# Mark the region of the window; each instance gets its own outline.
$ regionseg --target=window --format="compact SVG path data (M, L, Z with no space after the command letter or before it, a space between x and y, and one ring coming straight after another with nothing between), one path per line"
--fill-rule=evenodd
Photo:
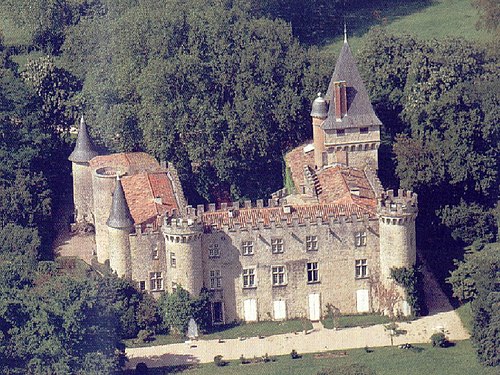
M360 129L360 134L368 134L369 132L369 128L367 127L363 127L361 128Z
M286 279L286 271L285 266L273 266L272 269L272 283L274 286L285 285L286 285L287 280Z
M146 282L144 281L139 281L139 287L140 291L145 291L146 289Z
M308 262L307 265L307 273L308 283L312 283L319 282L319 278L318 263L316 262Z
M173 252L171 252L170 255L170 264L172 268L176 268L176 254Z
M318 245L317 236L306 236L306 250L309 251L313 251L318 250Z
M356 232L355 235L355 246L358 247L366 246L367 242L367 239L366 232L362 231L360 232Z
M368 276L367 267L367 260L365 259L355 260L355 277L358 278L365 278Z
M150 287L151 291L158 291L163 290L163 284L162 273L160 272L151 272L150 275Z
M159 253L158 246L154 246L156 247L152 250L152 258L154 259L158 259L159 257Z
M338 137L346 135L345 134L345 129L337 129L336 133Z
M245 255L253 255L254 251L253 250L253 241L243 241L242 244L242 254Z
M253 268L249 268L247 269L243 269L243 287L246 288L252 288L256 286L255 279L255 269Z
M210 289L220 289L221 287L222 278L221 274L221 270L210 270Z
M220 250L217 243L212 243L210 244L209 245L209 257L212 258L220 257Z
M283 239L281 238L273 238L275 239L271 239L271 245L272 253L283 253Z

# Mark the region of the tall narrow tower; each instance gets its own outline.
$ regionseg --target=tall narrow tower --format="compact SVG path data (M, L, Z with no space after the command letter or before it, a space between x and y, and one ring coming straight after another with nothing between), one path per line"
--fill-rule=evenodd
M121 277L131 277L131 260L129 234L131 233L133 227L134 221L131 215L125 196L120 178L117 174L116 186L114 191L110 213L107 222L109 239L108 243L109 249L109 256L110 268L114 271Z
M391 279L391 269L404 267L408 268L414 266L416 261L416 241L415 222L418 211L417 206L417 194L399 189L397 196L390 189L379 198L377 210L379 217L380 253L380 280L385 287L389 287L394 286L394 280ZM411 314L407 303L405 291L401 287L396 287L397 291L403 298L401 304L395 308L400 311L405 315Z
M76 222L87 222L94 223L93 211L92 177L89 162L92 158L98 155L97 151L88 134L83 114L80 121L80 126L75 147L68 159L72 162L73 188L73 197L75 209L75 214Z
M321 126L327 117L328 115L328 106L326 102L319 92L317 98L313 101L312 106L311 114L313 130L314 154L315 163L315 167L318 169L322 167L327 163L327 157L325 151L325 133Z

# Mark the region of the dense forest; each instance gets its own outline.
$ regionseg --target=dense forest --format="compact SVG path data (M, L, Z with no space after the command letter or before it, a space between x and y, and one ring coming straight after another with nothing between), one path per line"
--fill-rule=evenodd
M187 8L184 1L118 0L5 0L2 11L28 34L28 43L6 46L0 29L0 372L7 374L108 373L118 369L123 360L120 339L176 330L184 332L189 316L206 316L206 294L194 299L180 289L177 295L164 296L158 303L138 291L133 283L52 256L54 204L71 190L70 167L67 158L74 142L68 130L84 112L94 140L107 151L147 151L159 159L176 163L190 203L264 197L283 186L283 152L311 138L309 106L317 91L326 90L336 57L321 52L321 42L342 32L343 17L350 10L363 6L363 1L352 1L347 9L339 1L285 1L277 0L191 1ZM494 46L457 39L425 40L388 33L382 26L371 30L356 57L377 113L384 124L380 161L381 178L386 187L411 189L419 193L418 248L443 281L448 275L453 294L461 302L472 301L475 320L472 338L482 362L498 366L500 274L498 256L500 141L499 56ZM498 6L494 1L474 0L482 16L480 26L498 34Z

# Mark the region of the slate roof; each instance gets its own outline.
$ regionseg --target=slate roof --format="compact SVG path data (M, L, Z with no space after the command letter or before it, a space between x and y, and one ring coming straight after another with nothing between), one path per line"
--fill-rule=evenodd
M120 229L132 227L131 226L135 223L131 215L127 202L125 198L125 194L122 185L121 180L117 178L115 189L113 195L112 204L109 217L106 224L110 227Z
M88 133L85 122L83 116L82 116L80 121L80 125L75 146L74 150L72 152L68 158L71 162L84 163L89 162L93 158L98 155L98 153Z
M353 56L347 41L345 41L336 64L325 98L329 105L328 117L322 125L323 129L331 129L355 127L362 127L372 125L381 125L381 122L376 115L374 111L367 92L358 70ZM334 93L334 81L346 81L347 89L347 114L338 122L335 116Z

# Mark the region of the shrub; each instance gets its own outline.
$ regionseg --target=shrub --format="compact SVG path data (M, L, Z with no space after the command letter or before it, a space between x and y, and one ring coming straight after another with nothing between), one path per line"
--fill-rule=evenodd
M144 343L153 341L154 339L154 335L152 331L150 330L140 330L137 336L137 340Z
M137 363L135 373L138 375L144 375L148 374L148 369L147 365L143 362Z
M301 358L301 354L300 356L295 349L293 349L290 354L292 359L296 359Z
M222 360L223 356L221 355L216 355L214 358L214 362L216 366L222 367L227 365L230 362Z
M445 347L449 346L449 342L444 333L440 332L433 334L430 339L433 347Z

